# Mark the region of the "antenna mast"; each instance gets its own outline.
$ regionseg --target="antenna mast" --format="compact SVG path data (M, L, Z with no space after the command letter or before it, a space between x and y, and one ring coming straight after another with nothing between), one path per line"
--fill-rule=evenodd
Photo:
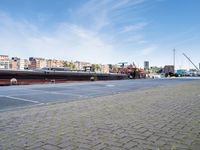
M175 53L176 51L174 47L173 52L173 60L174 70L174 74L175 72Z

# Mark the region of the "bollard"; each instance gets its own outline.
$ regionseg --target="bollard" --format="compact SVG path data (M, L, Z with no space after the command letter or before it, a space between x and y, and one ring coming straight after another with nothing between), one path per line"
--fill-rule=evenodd
M17 85L17 79L16 78L12 78L10 81L10 85Z

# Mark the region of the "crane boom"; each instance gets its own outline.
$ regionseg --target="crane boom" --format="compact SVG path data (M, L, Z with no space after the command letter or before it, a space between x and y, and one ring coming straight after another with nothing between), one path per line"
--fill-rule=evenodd
M198 71L200 71L198 68L191 60L184 52L183 54L193 65L197 70Z

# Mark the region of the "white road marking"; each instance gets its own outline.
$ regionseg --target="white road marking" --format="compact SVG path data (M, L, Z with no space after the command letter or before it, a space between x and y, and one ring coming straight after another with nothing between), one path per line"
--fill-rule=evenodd
M11 99L13 99L23 101L35 103L40 103L40 102L26 99L20 98L9 96L4 96Z
M189 79L200 80L200 77L177 77L180 79Z
M109 87L114 87L116 85L109 84L105 86Z

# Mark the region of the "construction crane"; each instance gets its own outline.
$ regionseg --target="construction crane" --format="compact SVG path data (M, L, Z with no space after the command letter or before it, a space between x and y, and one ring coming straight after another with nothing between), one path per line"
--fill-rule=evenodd
M189 57L184 53L183 54L192 64L196 69L199 73L200 72L199 68L195 65Z
M197 76L200 76L200 70L199 69L192 61L184 52L183 54L192 64L196 69L197 71Z

